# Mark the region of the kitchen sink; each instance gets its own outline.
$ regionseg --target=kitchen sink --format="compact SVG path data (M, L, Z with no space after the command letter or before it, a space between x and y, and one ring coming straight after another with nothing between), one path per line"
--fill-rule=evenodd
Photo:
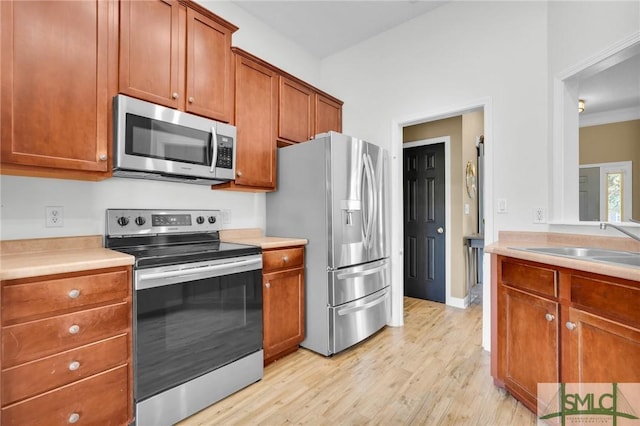
M603 262L611 264L616 264L640 268L640 253L625 251L600 248L578 247L511 247L514 249L544 254L571 258L585 260L590 260L598 262Z
M638 267L640 268L640 254L632 255L630 256L610 256L594 257L593 260L602 261L611 263L615 263Z

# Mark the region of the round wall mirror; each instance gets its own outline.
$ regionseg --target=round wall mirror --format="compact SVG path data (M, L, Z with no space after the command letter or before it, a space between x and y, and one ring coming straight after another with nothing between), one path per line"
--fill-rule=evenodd
M474 164L470 161L468 161L466 167L465 179L466 183L466 189L469 197L474 198L476 194L477 188L476 172L476 168Z

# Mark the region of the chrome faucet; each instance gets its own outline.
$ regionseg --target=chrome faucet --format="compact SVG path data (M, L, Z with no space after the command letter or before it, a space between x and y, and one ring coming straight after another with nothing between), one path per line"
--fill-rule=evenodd
M640 236L638 236L616 225L609 223L602 222L604 223L600 223L600 229L601 229L605 230L607 227L611 227L619 231L635 240L640 242ZM636 223L640 223L640 221L635 220L631 218L631 221Z

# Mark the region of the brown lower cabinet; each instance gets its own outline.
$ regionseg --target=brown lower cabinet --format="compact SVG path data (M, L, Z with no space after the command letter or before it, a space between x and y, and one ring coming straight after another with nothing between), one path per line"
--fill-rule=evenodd
M494 255L492 261L494 284L492 363L492 374L497 385L503 387L532 411L537 409L537 387L539 383L609 383L640 382L640 316L640 282L595 274L507 257Z
M263 251L263 338L264 364L266 365L297 350L300 342L304 341L304 247L291 247Z
M116 267L112 268L2 281L2 310L1 327L2 349L0 398L1 402L0 423L4 425L49 425L75 423L86 424L121 425L130 423L133 418L132 365L131 327L132 321L131 289L132 267Z

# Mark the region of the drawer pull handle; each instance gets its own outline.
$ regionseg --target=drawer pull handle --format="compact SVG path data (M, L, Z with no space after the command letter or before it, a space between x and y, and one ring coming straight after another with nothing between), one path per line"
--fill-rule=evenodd
M79 325L75 324L68 328L70 329L68 330L70 334L78 334L80 332L80 328Z
M69 364L68 369L71 371L75 371L79 369L80 365L81 364L77 361L73 361Z
M289 261L289 257L285 255L282 259L283 259L283 263L284 261L285 263Z
M266 288L270 288L270 282L267 282L265 285Z
M81 416L77 413L73 413L69 416L68 421L68 423L71 424L77 423L79 421L80 417Z
M555 317L554 315L550 313L546 313L545 318L548 322L554 321Z
M68 296L72 299L75 299L79 297L80 293L81 292L77 289L73 289L68 292Z
M572 322L566 322L566 328L570 330L574 330L576 328L576 324Z

